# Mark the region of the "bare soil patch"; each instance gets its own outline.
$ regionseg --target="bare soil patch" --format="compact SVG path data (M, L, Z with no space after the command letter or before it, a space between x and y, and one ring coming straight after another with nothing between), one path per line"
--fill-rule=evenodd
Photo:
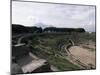
M96 68L95 67L95 51L91 51L85 48L83 48L79 46L73 46L69 49L71 54L74 58L74 59L78 60L87 66L92 65L92 67Z

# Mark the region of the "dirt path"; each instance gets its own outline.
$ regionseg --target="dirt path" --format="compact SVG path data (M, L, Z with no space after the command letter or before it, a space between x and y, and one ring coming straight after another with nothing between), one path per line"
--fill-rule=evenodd
M70 54L74 59L75 60L79 60L77 61L81 62L87 66L92 65L93 68L95 68L95 51L89 51L88 49L82 48L78 46L73 46L69 49L71 54Z

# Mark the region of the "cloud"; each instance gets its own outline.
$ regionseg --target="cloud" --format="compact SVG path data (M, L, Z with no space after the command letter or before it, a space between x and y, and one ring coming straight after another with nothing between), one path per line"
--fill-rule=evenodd
M73 27L75 28L82 27L86 29L86 31L94 31L95 29L95 6L89 6L75 5L71 5L65 4L67 5L57 4L53 4L41 3L25 2L19 2L13 1L12 4L12 23L17 23L29 26L37 25L35 24L39 23L43 23L47 25L51 25L57 27Z

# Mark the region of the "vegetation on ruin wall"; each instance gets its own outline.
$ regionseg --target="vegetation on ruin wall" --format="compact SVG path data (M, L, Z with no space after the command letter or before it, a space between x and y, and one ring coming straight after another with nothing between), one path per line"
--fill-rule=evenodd
M67 70L78 69L80 68L76 66L65 59L62 58L58 56L54 56L56 55L60 55L60 53L57 48L56 45L57 47L56 41L57 43L58 39L61 39L59 37L55 39L53 38L55 37L51 37L54 39L50 39L52 38L50 37L47 38L47 36L45 37L40 37L33 39L33 48L34 46L33 53L34 53L38 56L40 57L48 60L50 64L54 65L55 66L59 69L62 70Z
M76 70L81 68L79 67L78 66L73 64L63 57L66 56L63 54L67 54L63 51L59 50L59 46L58 48L59 44L57 43L61 42L59 43L63 45L64 44L68 45L66 44L68 43L66 43L68 39L72 39L75 43L76 40L76 43L85 42L90 41L88 40L93 40L91 41L95 42L95 33L90 33L92 34L86 33L79 33L75 34L77 33L72 33L72 36L71 34L67 35L63 34L62 36L60 35L51 35L47 34L41 35L34 37L32 42L33 44L32 43L33 48L32 52L41 58L43 58L47 60L48 60L48 62L52 65L53 65L59 69L63 71L66 70Z

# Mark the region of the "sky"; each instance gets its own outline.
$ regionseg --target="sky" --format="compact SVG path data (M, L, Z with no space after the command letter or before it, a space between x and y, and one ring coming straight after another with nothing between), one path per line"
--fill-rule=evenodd
M91 6L87 5L86 6L82 5L76 5L64 4L60 4L42 3L28 2L24 2L12 1L12 24L21 24L25 26L37 26L41 27L40 26L44 28L50 26L57 27L72 28L83 28L87 31L89 31L94 32L95 30L95 6Z

